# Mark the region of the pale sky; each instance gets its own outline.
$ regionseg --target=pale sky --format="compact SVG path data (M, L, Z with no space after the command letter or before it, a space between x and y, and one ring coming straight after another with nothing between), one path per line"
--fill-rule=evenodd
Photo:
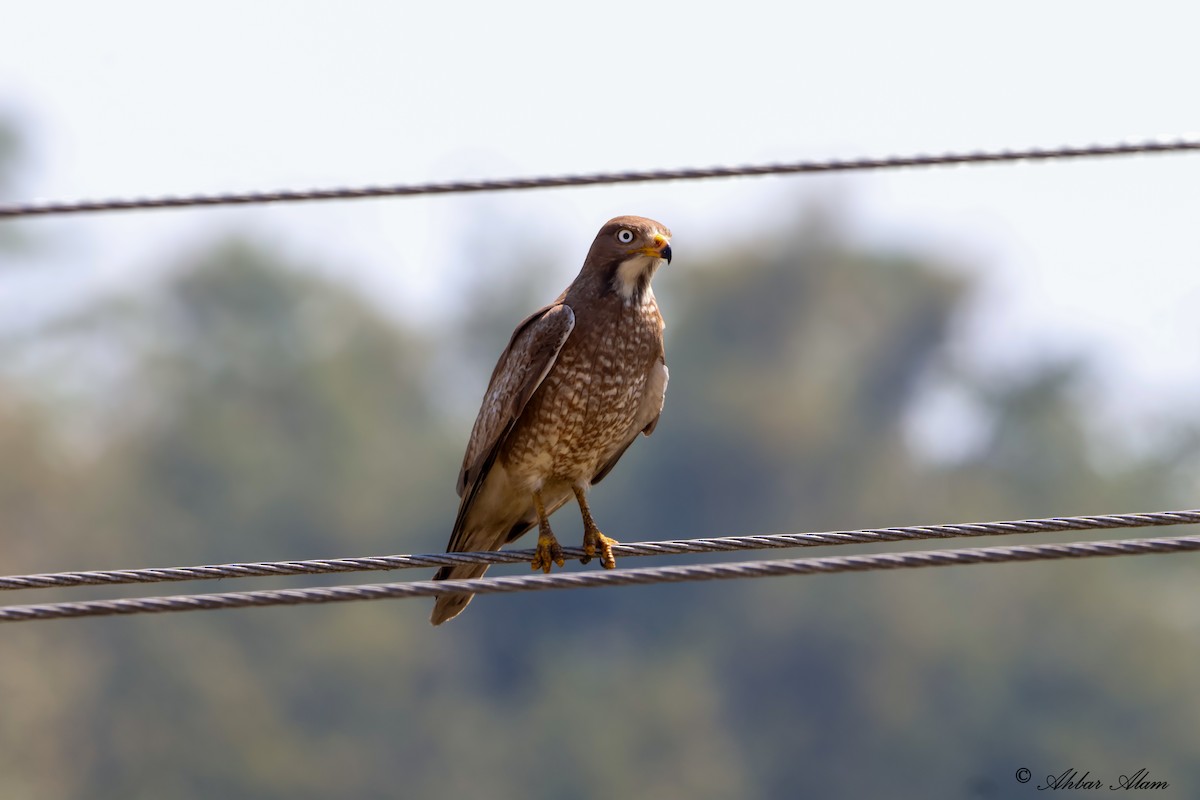
M32 156L18 199L56 199L404 182L1100 142L1197 134L1200 8L1193 3L1019 2L567 4L559 3L206 2L203 6L129 0L102 3L0 0L0 109L18 117ZM597 227L613 214L636 213L661 219L675 231L676 264L658 282L659 297L686 291L686 254L752 239L759 230L790 223L805 201L833 198L862 237L940 253L985 277L976 325L962 332L964 357L986 373L1029 356L1088 346L1109 366L1103 394L1114 407L1154 411L1200 402L1200 254L1200 154L1053 164L924 170L837 177L790 177L448 197L97 215L28 221L23 227L48 250L23 273L0 278L0 318L102 286L137 285L172 255L225 231L253 231L291 252L333 265L403 315L436 320L446 273L472 260L470 228L483 217L504 228L503 246L563 265L552 278L551 296L574 274Z

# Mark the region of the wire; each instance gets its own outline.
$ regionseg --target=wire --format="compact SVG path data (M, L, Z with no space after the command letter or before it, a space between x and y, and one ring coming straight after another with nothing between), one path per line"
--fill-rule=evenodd
M773 560L528 576L378 584L125 599L0 607L0 623L55 619L308 604L421 597L461 593L492 594L557 589L638 585L794 575L827 574L894 569L1138 555L1200 551L1200 536L1060 544L910 552L877 555Z
M288 190L97 200L32 202L0 205L0 219L9 218L112 211L267 203L504 191L613 184L790 174L846 172L915 167L1119 156L1139 154L1174 153L1200 150L1200 138L1177 138L1050 148L1012 149L821 160L703 168L666 169L520 178Z
M616 557L653 556L889 542L964 537L1165 526L1200 523L1200 509L1129 514L1045 518L1024 520L900 527L809 533L796 533L657 541L615 545L613 550ZM258 562L197 566L33 574L0 577L0 590L55 588L88 585L138 584L195 580L342 573L475 564L493 565L533 561L534 549L414 555L397 555L317 560ZM584 556L582 548L562 548L565 558L578 559Z

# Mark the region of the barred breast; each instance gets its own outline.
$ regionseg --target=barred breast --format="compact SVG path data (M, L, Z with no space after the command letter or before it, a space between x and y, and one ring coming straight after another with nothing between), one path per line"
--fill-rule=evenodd
M544 484L562 481L569 484L588 483L601 467L639 432L635 427L651 371L661 354L662 319L652 294L636 306L613 301L610 306L576 321L576 328L559 353L557 361L525 409L500 456L514 481L530 489L540 489Z

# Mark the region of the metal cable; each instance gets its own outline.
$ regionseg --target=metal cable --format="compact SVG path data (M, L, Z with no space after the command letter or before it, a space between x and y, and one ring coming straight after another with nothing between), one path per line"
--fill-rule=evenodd
M826 173L1003 162L1102 157L1191 151L1200 150L1200 138L1180 138L1048 148L1012 149L821 160L703 168L663 169L469 181L458 181L270 191L257 191L97 200L29 202L0 205L0 219L90 212L324 200L484 192L612 184L809 173Z
M643 542L617 545L612 549L617 557L652 556L888 542L982 536L1200 524L1200 509L1130 514L1045 518L1029 520L900 527L812 533L794 533ZM236 563L230 564L101 571L61 572L0 577L0 590L55 588L86 585L138 584L195 580L342 573L475 564L500 564L530 562L535 551L531 549L416 555L396 555L315 560ZM582 548L563 548L564 557L577 560L584 555Z
M141 598L0 607L0 623L69 618L308 604L436 596L463 592L490 594L557 589L639 585L794 575L824 574L910 568L1120 556L1200 551L1200 536L1043 545L907 552L877 555L774 560L682 566L445 581L431 581Z

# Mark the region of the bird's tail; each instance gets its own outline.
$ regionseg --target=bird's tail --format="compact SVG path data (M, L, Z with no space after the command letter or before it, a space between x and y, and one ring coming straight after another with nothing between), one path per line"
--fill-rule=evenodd
M435 626L453 618L462 612L475 595L468 593L442 595L437 597L430 621ZM486 564L468 564L449 567L441 567L432 579L436 581L452 579L466 579L482 577L488 568Z

